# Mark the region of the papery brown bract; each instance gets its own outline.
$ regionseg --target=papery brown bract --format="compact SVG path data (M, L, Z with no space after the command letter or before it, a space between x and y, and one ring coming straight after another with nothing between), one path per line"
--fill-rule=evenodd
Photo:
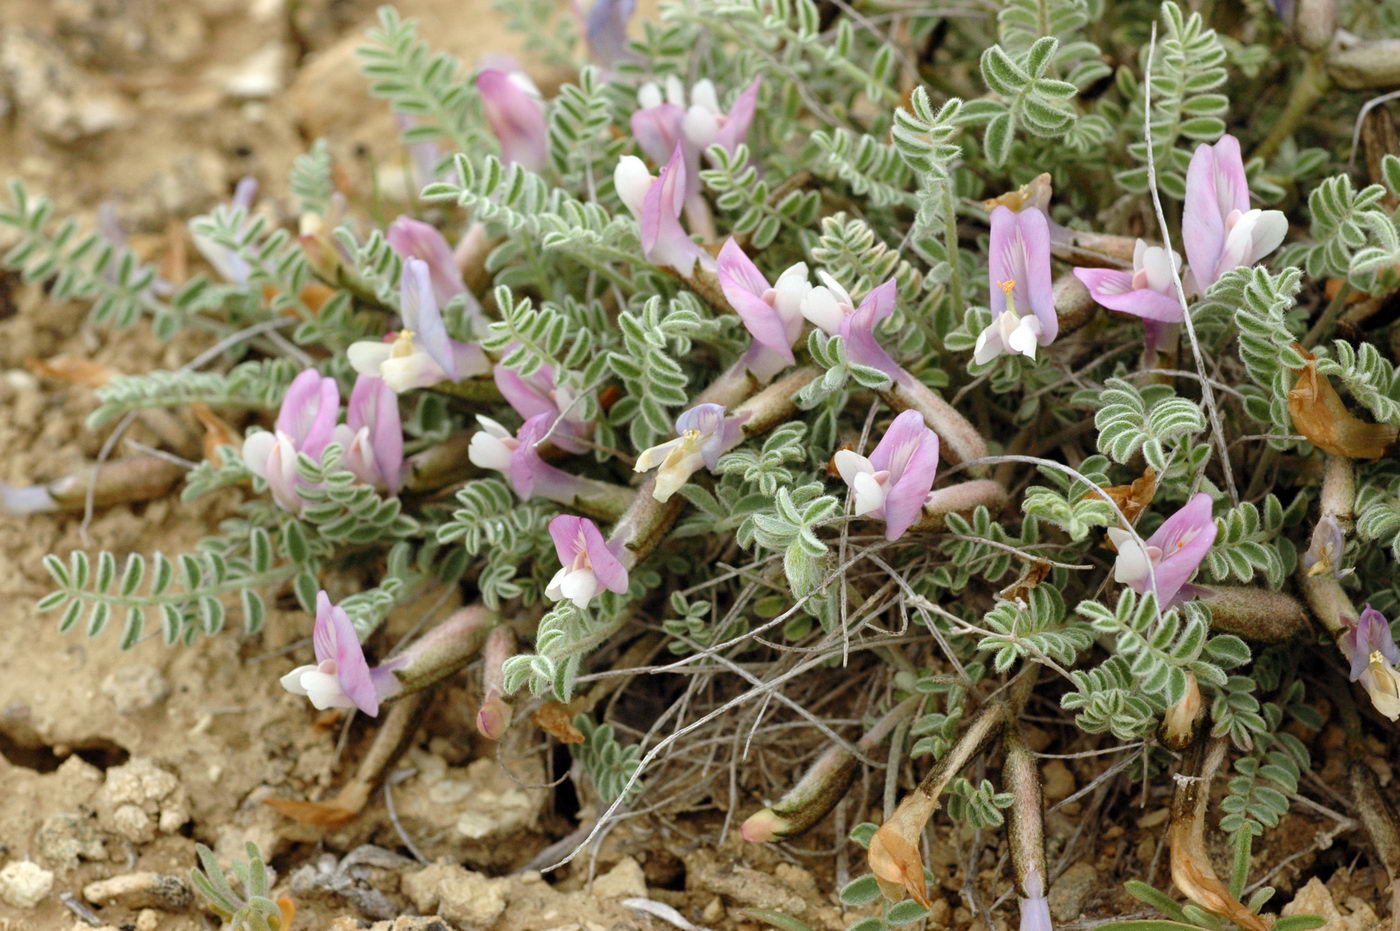
M1395 443L1400 430L1388 424L1366 423L1352 414L1326 375L1317 371L1315 356L1296 342L1292 347L1307 359L1303 368L1296 370L1297 380L1287 397L1288 407L1295 429L1321 450L1336 455L1354 459L1379 459Z

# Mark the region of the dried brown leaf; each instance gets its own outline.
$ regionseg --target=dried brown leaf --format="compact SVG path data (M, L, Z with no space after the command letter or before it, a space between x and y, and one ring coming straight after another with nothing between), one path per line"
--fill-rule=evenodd
M1303 368L1297 370L1297 381L1288 396L1288 406L1295 429L1321 450L1335 455L1356 459L1379 459L1395 441L1400 430L1391 425L1366 423L1352 414L1326 375L1317 372L1315 357L1296 342L1293 347L1308 359Z

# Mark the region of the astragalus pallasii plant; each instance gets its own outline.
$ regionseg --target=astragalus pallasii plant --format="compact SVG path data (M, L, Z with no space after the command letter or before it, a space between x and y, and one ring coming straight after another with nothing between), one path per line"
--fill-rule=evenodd
M543 60L573 76L548 94L510 60L469 72L387 8L359 54L369 91L398 113L419 196L386 218L377 192L339 189L328 147L318 143L294 168L295 204L266 203L248 178L229 204L190 224L210 274L172 282L136 262L113 223L86 235L49 217L48 202L15 184L0 220L21 237L4 261L64 297L90 300L100 323L208 330L211 349L182 369L121 377L102 389L93 429L203 404L208 456L188 469L153 451L44 486L3 489L8 511L84 510L154 497L181 481L186 502L231 485L247 489L242 511L192 553L49 557L55 591L40 603L68 628L185 645L204 635L258 637L269 597L295 597L311 641L294 661L245 685L378 719L365 764L332 800L286 800L285 813L324 826L354 818L415 728L422 691L465 672L479 685L479 733L541 754L568 743L576 792L593 806L553 865L582 854L624 816L713 808L718 835L839 851L835 889L860 931L924 921L942 883L980 925L1049 929L1055 881L1089 837L1047 838L1041 771L1046 758L1092 760L1099 774L1079 793L1096 824L1138 818L1136 797L1170 799L1160 870L1124 863L1128 929L1320 928L1322 919L1271 916L1281 856L1260 842L1295 805L1341 819L1325 840L1385 869L1375 910L1400 909L1400 830L1390 772L1400 740L1400 659L1389 619L1400 615L1400 139L1386 104L1400 76L1400 4L1317 0L1176 3L1022 0L952 9L893 0L694 0L664 4L658 21L632 23L632 0L599 0L572 13L529 2L515 12ZM195 880L223 912L255 928L289 923L264 890L238 899L211 858ZM400 643L376 635L390 611L428 592L465 606ZM961 884L924 868L931 837L960 846ZM1347 780L1319 798L1319 753L1345 754ZM363 583L332 596L329 574Z

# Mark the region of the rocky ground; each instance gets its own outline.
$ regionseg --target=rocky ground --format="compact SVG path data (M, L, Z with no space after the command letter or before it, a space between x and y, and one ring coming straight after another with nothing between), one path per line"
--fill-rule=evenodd
M361 721L349 733L272 684L294 662L282 649L305 635L306 617L273 607L265 633L250 642L231 632L174 650L151 638L123 654L114 638L59 634L33 603L50 589L40 557L74 549L176 553L192 547L237 501L234 491L187 507L174 498L98 512L86 528L79 514L0 520L0 628L7 646L0 657L0 929L189 929L213 927L185 880L199 840L228 860L255 841L278 873L276 891L296 900L299 928L499 929L758 928L752 909L782 911L817 929L839 929L861 916L837 908L830 832L785 851L743 847L733 830L717 848L719 820L696 816L682 830L637 819L624 822L583 865L546 876L523 868L588 813L563 810L539 755L523 744L497 749L476 738L467 679L440 690L424 728L391 779L394 818L382 793L349 825L332 831L299 825L262 804L264 798L325 798L343 783L373 732ZM9 0L0 7L0 166L56 200L59 211L92 223L100 203L111 203L140 251L158 262L179 264L188 246L177 222L226 199L239 176L255 174L272 200L284 195L290 160L316 138L327 138L349 184L391 179L403 159L387 109L368 98L351 53L374 14L366 0ZM202 348L195 333L162 344L144 327L122 332L86 328L84 307L60 304L12 276L0 278L0 478L21 485L66 475L96 457L105 438L81 426L93 406L92 388L36 371L34 360L83 358L122 372L177 367ZM1147 806L1095 796L1063 807L1046 826L1069 860L1052 896L1056 918L1108 917L1135 907L1117 891L1124 876L1166 875L1160 840L1166 801L1154 796ZM1377 927L1379 872L1363 864L1311 876L1331 821L1296 816L1272 842L1306 853L1272 881L1297 895L1293 908L1327 915L1338 930ZM421 20L431 41L472 64L484 53L519 49L486 0L403 0L400 10ZM970 836L929 852L934 873L945 877L930 926L986 927L961 904L963 845ZM1093 758L1049 764L1046 795L1057 802L1094 779ZM407 605L389 623L403 630L440 605ZM1078 819L1107 813L1100 837L1081 839ZM128 438L154 441L139 423ZM1287 854L1270 849L1260 859L1273 864Z

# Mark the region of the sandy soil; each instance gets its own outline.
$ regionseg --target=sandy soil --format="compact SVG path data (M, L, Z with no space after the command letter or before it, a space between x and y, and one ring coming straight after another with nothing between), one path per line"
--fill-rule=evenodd
M39 559L49 551L183 552L231 511L237 491L184 507L174 498L99 512L84 532L80 515L0 520L0 629L8 646L0 658L0 866L32 861L11 884L0 873L0 929L92 927L62 902L69 897L113 928L211 928L182 882L200 840L228 858L254 840L278 870L278 893L294 896L301 928L357 928L402 915L440 915L440 919L397 919L393 928L611 929L675 927L620 904L627 897L650 897L705 927L760 927L744 909L778 909L818 929L839 929L862 915L837 910L830 854L796 865L772 850L742 849L735 833L717 850L718 824L700 817L683 837L633 820L610 834L590 870L508 875L576 826L573 813L557 810L539 757L522 744L496 752L473 735L473 688L465 675L441 691L392 788L399 826L392 824L382 795L351 825L331 832L298 825L260 803L268 797L323 798L341 785L374 732L361 720L340 747L341 728L272 684L295 661L280 650L306 634L306 616L273 606L265 633L251 641L231 632L174 650L151 638L122 654L114 636L61 635L32 605L50 589ZM367 98L350 53L374 14L365 0L190 0L9 0L0 7L0 166L56 199L59 211L91 221L104 200L116 208L139 250L160 261L179 251L168 225L225 199L239 176L256 174L272 201L284 195L287 166L313 138L326 137L352 185L401 160L388 110ZM122 372L177 366L200 350L197 334L162 345L144 327L118 333L84 327L85 307L56 304L38 289L0 276L0 480L20 485L68 474L96 456L104 438L81 427L94 402L91 389L33 375L25 363L65 355L93 359ZM1052 849L1080 851L1056 887L1056 917L1109 916L1131 907L1117 889L1120 875L1166 874L1159 843L1165 802L1156 798L1088 843L1078 832L1081 803L1070 804L1047 823ZM1313 851L1274 880L1308 904L1353 931L1374 926L1379 877L1375 869L1327 870L1319 882ZM484 52L518 49L485 0L406 0L398 5L440 46L473 63ZM952 841L931 853L930 865L943 880L931 926L981 927L961 904L962 864ZM1094 778L1093 762L1047 767L1047 794L1053 803ZM1270 843L1305 851L1329 823L1296 816ZM431 606L414 604L397 612L389 627L404 630ZM830 831L798 846L830 851ZM409 839L433 866L410 859ZM1286 854L1269 849L1260 862L1276 862ZM138 423L129 438L153 441ZM117 876L118 888L90 886Z

